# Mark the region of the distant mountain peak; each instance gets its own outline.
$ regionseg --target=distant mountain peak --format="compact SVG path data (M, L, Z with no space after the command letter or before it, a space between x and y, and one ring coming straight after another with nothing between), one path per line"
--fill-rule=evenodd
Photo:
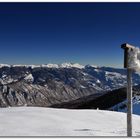
M63 63L59 66L63 68L69 68L73 67L82 69L82 68L86 67L77 63Z

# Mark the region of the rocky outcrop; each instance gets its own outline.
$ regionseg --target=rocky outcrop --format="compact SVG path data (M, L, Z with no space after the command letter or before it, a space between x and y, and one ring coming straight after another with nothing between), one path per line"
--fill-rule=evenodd
M87 89L83 89L77 88L73 89L73 88L67 85L64 85L61 83L60 82L55 85L52 85L55 83L50 83L51 85L50 89L49 87L34 84L22 82L21 81L19 82L13 83L8 85L4 85L0 86L0 105L1 107L12 106L49 106L53 104L65 102L72 100L74 100L81 97L86 96L92 93L97 92L92 88L88 90ZM54 89L51 87L54 86Z

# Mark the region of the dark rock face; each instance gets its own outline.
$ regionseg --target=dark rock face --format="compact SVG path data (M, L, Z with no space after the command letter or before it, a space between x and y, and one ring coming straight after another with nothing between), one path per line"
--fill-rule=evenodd
M13 83L5 86L1 86L1 89L0 106L4 107L9 106L21 106L25 105L32 106L49 106L56 103L61 103L61 102L73 100L79 98L91 94L89 93L93 93L96 91L93 89L88 89L90 90L77 88L74 89L66 85L64 85L61 83L60 82L58 83L52 81L48 84L50 84L50 86L46 87L39 85L22 82L21 81L19 82ZM85 94L86 92L86 95Z
M67 68L57 68L39 67L35 67L35 68L23 66L9 67L4 66L0 68L0 107L17 106L45 106L43 107L52 106L58 104L69 102L81 99L82 102L88 99L88 101L99 97L101 98L103 94L107 91L109 91L123 87L126 85L126 71L122 69L109 68L103 67L98 68L89 66L87 66L84 68L73 68L75 67ZM140 76L134 73L134 84L140 84Z
M126 100L127 94L127 89L125 88L122 88L118 89L102 93L95 94L86 96L73 101L61 103L59 104L55 104L50 107L59 108L77 109L98 109L96 108L103 110L110 110L121 111L121 107L126 107L126 103L123 102ZM133 100L135 100L135 97L140 96L140 85L133 87ZM137 104L140 103L140 101L137 100ZM114 108L113 106L116 106L117 104L118 106Z
M57 108L61 108L78 109L97 109L97 108L99 109L106 110L115 105L119 103L124 101L126 98L126 88L122 88L120 89L119 89L107 92L97 95L96 94L94 95L90 95L73 101L63 103L59 104L56 104L52 105L52 107Z

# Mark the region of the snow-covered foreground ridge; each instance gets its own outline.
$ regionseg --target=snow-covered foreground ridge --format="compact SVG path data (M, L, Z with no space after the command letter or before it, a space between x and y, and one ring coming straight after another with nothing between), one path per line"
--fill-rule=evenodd
M0 111L0 136L126 136L126 115L125 113L121 113L109 111L93 110L75 110L57 109L33 107L14 107L12 108L1 108ZM133 136L140 136L140 116L134 115L133 116Z

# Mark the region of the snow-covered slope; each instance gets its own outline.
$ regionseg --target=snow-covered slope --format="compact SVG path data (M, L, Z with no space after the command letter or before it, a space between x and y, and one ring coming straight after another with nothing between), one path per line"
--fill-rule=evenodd
M0 136L126 136L126 115L125 113L121 113L109 111L93 110L77 110L55 109L47 108L29 107L19 107L15 108L1 108L0 111ZM140 116L134 115L133 116L133 136L140 136Z
M132 103L133 101L133 107L132 105L133 109L133 114L140 115L140 95L138 96L139 95L135 95L133 98ZM117 104L114 106L110 108L110 110L114 110L120 112L127 112L127 100L126 100L122 102L118 104Z
M32 74L28 74L30 75L27 75L24 79L29 82L33 82L34 80L34 76L33 78Z

